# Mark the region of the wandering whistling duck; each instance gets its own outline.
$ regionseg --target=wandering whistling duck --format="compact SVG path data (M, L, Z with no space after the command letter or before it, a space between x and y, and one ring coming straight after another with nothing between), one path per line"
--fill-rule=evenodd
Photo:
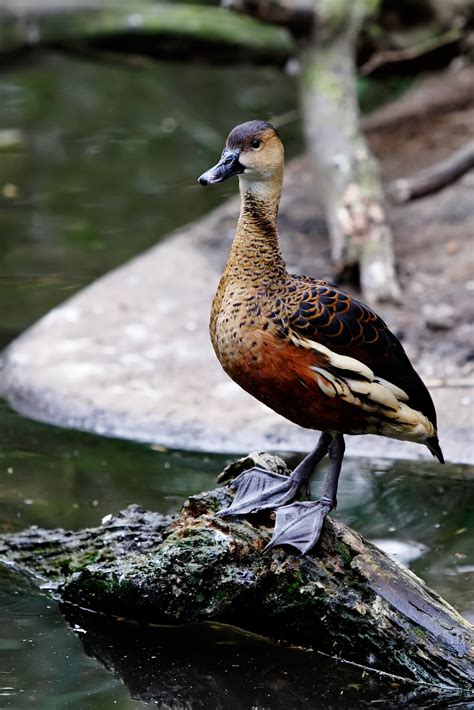
M441 463L443 459L437 436L435 409L429 393L411 364L400 342L374 311L334 285L305 276L288 274L280 251L276 222L284 170L284 148L274 128L268 122L253 120L237 126L229 134L219 162L198 178L201 185L215 184L235 175L239 176L241 199L240 215L229 258L213 302L210 320L211 339L219 361L227 374L245 390L274 410L296 424L323 432L315 448L287 477L257 467L245 472L233 481L236 492L233 502L221 515L243 515L271 508L277 509L275 527L269 547L286 544L305 554L317 543L326 514L335 507L338 481L345 447L343 434L373 434L425 444ZM307 483L315 467L327 453L331 461L320 501L293 502L300 488Z

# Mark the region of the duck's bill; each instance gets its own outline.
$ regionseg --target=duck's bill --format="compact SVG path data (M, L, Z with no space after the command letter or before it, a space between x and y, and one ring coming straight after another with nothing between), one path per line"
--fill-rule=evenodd
M225 149L222 154L221 159L217 164L208 170L199 177L198 181L201 185L205 186L222 182L227 179L233 176L243 172L244 168L239 161L240 150L231 150Z

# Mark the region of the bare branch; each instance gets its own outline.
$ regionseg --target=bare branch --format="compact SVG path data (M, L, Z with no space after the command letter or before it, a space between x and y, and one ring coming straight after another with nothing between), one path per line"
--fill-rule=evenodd
M359 69L359 73L364 76L368 76L381 67L391 64L410 61L426 55L447 45L458 42L462 36L461 30L457 28L448 31L440 36L433 37L419 45L397 50L388 50L374 53Z
M454 182L467 172L474 168L474 141L470 141L457 151L445 159L418 173L410 178L403 178L395 180L390 186L388 192L393 201L397 203L404 203L417 198L439 190Z
M365 133L385 130L389 130L403 122L420 119L430 115L437 115L456 110L460 110L474 103L474 67L471 65L455 71L450 68L443 73L424 80L422 91L417 86L396 100L396 104L390 103L385 105L363 120L362 125ZM444 77L443 90L440 92L440 76Z

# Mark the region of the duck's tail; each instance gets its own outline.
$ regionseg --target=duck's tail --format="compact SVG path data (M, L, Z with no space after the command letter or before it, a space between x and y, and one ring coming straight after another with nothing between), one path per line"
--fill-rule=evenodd
M444 457L442 451L440 447L439 441L437 436L435 436L430 438L426 441L426 445L429 449L433 456L434 456L438 459L440 463L445 464Z

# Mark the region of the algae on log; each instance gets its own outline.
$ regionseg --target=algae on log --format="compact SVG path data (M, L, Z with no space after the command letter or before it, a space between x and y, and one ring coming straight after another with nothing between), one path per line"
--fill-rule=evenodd
M355 0L351 3L343 3L332 0L318 0L317 5L319 24L312 40L305 49L302 82L302 97L308 146L317 171L322 177L323 196L331 241L332 258L341 272L348 268L359 266L361 290L365 298L372 303L383 300L398 301L401 294L396 275L392 235L384 207L384 197L376 159L372 156L361 130L356 92L356 66L355 61L356 43L362 24L377 7L376 0Z
M209 620L227 623L295 643L312 646L324 652L407 678L440 686L467 687L473 682L472 626L415 575L341 523L327 518L322 538L312 555L301 557L281 548L263 554L273 523L269 512L242 519L218 517L215 512L229 503L231 492L225 487L189 498L179 515L163 516L131 506L114 517L108 516L98 528L75 531L30 529L0 536L0 561L33 578L65 602L149 623L172 624ZM284 470L283 461L266 454L264 458L251 456L238 463L238 470L264 464L272 470Z
M34 2L16 13L0 8L0 56L12 54L40 46L63 48L69 50L91 48L171 59L197 58L211 62L234 61L238 59L282 66L295 51L294 41L287 29L274 27L252 18L234 14L220 8L183 4L151 3L146 0L141 0L124 6L103 4L51 11L46 8L35 8Z

